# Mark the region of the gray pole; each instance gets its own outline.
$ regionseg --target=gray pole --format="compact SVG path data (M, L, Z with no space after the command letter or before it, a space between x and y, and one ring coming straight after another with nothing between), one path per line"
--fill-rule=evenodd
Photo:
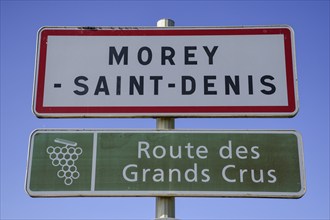
M175 197L156 197L156 219L175 219ZM156 125L158 130L165 130L174 129L175 127L175 122L174 118L157 118ZM174 26L174 21L170 19L162 19L157 22L157 27L169 27Z

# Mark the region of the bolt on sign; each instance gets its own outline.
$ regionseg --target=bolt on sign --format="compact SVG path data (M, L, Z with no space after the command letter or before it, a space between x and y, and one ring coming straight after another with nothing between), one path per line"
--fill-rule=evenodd
M166 116L181 117L292 117L298 112L298 105L294 34L290 26L264 26L262 27L209 27L165 28L73 27L44 27L39 30L37 42L33 111L39 117L161 117Z
M36 130L31 134L26 183L26 189L29 195L35 197L64 196L181 196L240 197L257 197L298 198L303 196L306 189L302 142L300 134L295 131L221 131L217 130L205 131L140 131L88 130Z

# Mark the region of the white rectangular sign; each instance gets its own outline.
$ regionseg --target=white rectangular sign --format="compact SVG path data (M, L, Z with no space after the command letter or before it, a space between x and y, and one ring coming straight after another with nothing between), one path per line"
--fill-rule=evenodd
M34 112L39 117L155 117L160 116L183 117L227 117L231 116L246 117L265 117L269 116L292 117L298 112L298 103L296 91L296 78L293 30L287 26L274 27L207 28L69 28L61 27L43 28L39 31L35 81Z

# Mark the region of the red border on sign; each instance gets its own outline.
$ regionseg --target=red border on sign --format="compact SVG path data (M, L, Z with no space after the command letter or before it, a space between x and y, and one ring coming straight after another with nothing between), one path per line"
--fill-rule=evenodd
M223 115L244 116L250 115L257 116L277 114L273 116L281 115L294 116L297 110L295 92L295 85L294 66L292 42L292 30L288 27L273 27L271 28L252 28L212 29L136 29L132 28L100 29L68 29L62 28L46 29L42 29L39 34L39 44L38 69L36 85L35 102L35 112L37 116L50 115L57 117L67 114L68 117L75 114L81 114L81 116L95 116L99 115L113 117L117 116L132 115L138 116L141 115L145 116L149 114L152 117L159 114L179 117L184 114L193 115L197 118L200 113L202 117L208 114L211 116L215 115L221 117ZM270 34L282 34L284 37L284 45L286 68L287 90L288 102L288 106L82 106L68 107L64 106L58 107L43 107L46 67L47 41L49 36L182 36L237 35L268 35Z

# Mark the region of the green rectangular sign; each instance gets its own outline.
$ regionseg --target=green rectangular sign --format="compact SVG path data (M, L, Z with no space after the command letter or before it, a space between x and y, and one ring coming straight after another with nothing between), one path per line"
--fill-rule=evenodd
M45 197L52 196L166 196L221 197L264 197L287 198L299 198L303 196L306 190L302 143L300 134L294 131L224 131L218 130L192 131L180 130L164 131L150 130L146 131L136 130L125 131L121 130L36 130L31 134L26 183L26 189L29 195Z

